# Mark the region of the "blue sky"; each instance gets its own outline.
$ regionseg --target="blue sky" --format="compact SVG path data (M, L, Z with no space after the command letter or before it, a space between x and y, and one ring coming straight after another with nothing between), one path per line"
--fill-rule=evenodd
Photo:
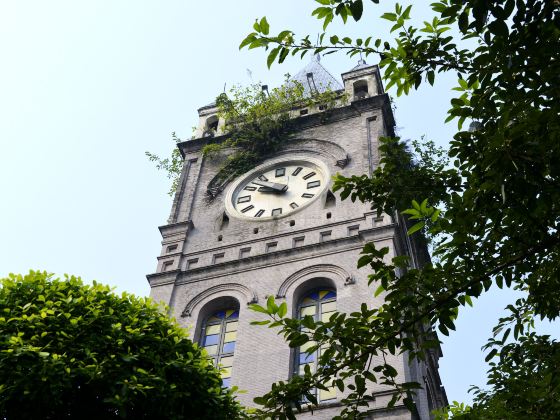
M161 238L156 227L165 223L171 206L167 180L143 154L147 150L166 156L172 148L171 131L188 138L197 120L197 108L212 101L226 87L260 81L274 87L282 82L284 73L296 73L308 60L289 59L284 65L266 69L264 51L238 51L238 46L256 18L267 14L273 32L290 27L300 33L318 33L319 25L309 15L315 4L310 0L256 1L231 2L226 0L137 2L133 1L1 1L0 5L0 198L0 275L37 269L80 275L87 281L95 279L115 286L119 290L146 296L150 292L145 275L154 271ZM502 309L515 294L492 292L480 299L475 309L464 310L458 322L458 332L444 340L441 373L450 400L469 401L468 385L485 383L484 355L480 351ZM402 138L417 138L424 134L445 146L457 127L453 124L444 124L454 78L444 76L433 89L423 89L395 100L397 125ZM334 33L386 35L387 27L377 19L384 11L367 6L364 21L350 27L333 26ZM358 59L332 54L321 61L335 77L354 66ZM560 336L558 326L544 325L542 329Z

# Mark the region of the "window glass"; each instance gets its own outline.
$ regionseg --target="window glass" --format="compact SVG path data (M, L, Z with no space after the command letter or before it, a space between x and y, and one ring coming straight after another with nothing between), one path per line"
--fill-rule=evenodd
M316 320L328 321L331 316L336 312L336 292L328 289L320 289L307 294L301 299L298 311L299 317L311 316ZM301 375L305 374L305 367L308 366L313 373L317 366L319 355L323 353L325 349L320 348L312 351L316 343L311 340L300 347L297 352L295 373ZM336 391L334 386L329 382L327 390L315 390L319 401L326 401L336 399Z
M210 358L212 358L214 365L221 368L221 374L224 386L229 388L231 381L231 375L233 364L233 360L238 323L239 312L235 309L227 309L218 311L211 315L207 320L204 326L201 343Z

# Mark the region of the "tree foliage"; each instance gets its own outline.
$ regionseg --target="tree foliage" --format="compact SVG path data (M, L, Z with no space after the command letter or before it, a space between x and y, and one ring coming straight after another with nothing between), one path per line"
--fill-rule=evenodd
M26 275L12 275L1 280L0 299L0 417L4 419L59 419L64 418L99 419L120 418L151 419L168 418L172 419L195 418L229 419L241 417L241 410L230 390L223 389L219 373L201 350L187 338L186 333L166 316L162 309L150 301L124 293L121 297L113 293L110 288L96 283L84 286L79 278L67 276L65 280L55 279L50 273L33 271Z
M378 54L388 88L396 88L397 95L408 94L423 83L433 84L438 73L451 72L457 75L457 97L452 99L447 121L457 120L459 130L451 141L447 156L453 164L449 167L439 164L433 150L415 160L397 139L383 140L383 162L370 177L336 178L335 185L343 197L369 202L380 211L397 212L416 223L409 228L410 235L419 235L419 229L432 240L434 260L424 267L412 267L405 257L398 257L386 264L382 259L387 251L367 244L357 265L371 267L370 282L387 302L377 309L362 305L361 312L335 315L329 322L296 321L267 310L292 346L297 346L311 338L329 350L317 372L276 386L260 400L266 413L291 415L294 396L331 379L343 389L345 380L353 382L342 416L355 416L370 400L365 384L373 382L391 384L395 390L395 401L401 398L414 410L410 392L417 384L398 383L391 366L372 363L372 356L407 352L411 357L424 358L427 351L438 343L433 334L418 326L433 325L445 336L454 328L459 309L493 287L511 287L527 293L526 299L512 303L510 311L554 321L560 313L560 5L552 0L441 0L431 4L432 17L420 26L411 25L412 7L398 4L380 18L392 23L392 40L366 36L354 39L326 32L334 18L360 20L367 9L365 0L316 0L319 5L313 14L324 26L316 45L306 36L298 39L290 29L271 36L267 18L258 20L239 48L267 48L269 65L282 62L290 54L346 52L351 56ZM490 338L488 350L490 390L477 390L472 410L455 406L449 415L481 418L554 418L559 389L553 369L558 367L558 343L516 323L512 337ZM463 131L464 122L471 122L471 130ZM535 411L539 404L553 408ZM312 332L302 333L302 322ZM516 408L504 414L509 405Z
M178 147L174 147L169 157L163 158L156 154L148 151L145 152L145 154L151 162L156 162L156 168L159 170L163 170L171 181L171 185L167 195L173 196L177 189L180 175L182 170L183 162L182 156ZM176 145L182 141L173 131L172 138Z

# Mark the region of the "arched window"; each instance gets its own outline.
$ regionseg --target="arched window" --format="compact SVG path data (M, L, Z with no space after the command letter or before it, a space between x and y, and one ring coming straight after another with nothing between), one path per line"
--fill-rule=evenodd
M201 336L201 344L206 350L208 354L213 360L214 364L222 368L222 374L223 386L230 387L231 374L237 331L239 311L232 308L215 312L207 319L204 325Z
M303 296L298 307L298 316L300 319L306 316L312 316L315 320L328 321L330 317L336 310L336 294L335 290L323 288L310 292ZM300 347L296 352L296 374L304 374L306 365L309 365L312 373L316 370L319 357L324 350L320 348L313 352L306 351L316 344L310 341ZM334 387L329 387L329 390L318 390L317 397L318 401L324 401L336 399L336 392Z
M204 133L204 137L213 137L216 133L218 129L219 121L218 117L216 115L212 115L206 120Z
M358 80L360 81L356 81L353 85L354 95L355 99L361 99L365 98L369 96L367 81L365 80Z
M332 192L330 191L332 190L328 190L327 193L325 201L325 208L328 208L336 206L336 198Z

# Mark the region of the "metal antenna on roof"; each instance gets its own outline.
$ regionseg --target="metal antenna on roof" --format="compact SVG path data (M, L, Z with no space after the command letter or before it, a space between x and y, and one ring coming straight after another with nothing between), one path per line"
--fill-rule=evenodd
M314 53L312 56L311 60L313 61L315 59L319 63L321 58L319 53ZM319 45L320 40L320 36L318 32L317 37L316 45Z
M363 58L361 50L359 53L360 57L358 64L359 65L363 64L365 65L366 63L364 59Z

